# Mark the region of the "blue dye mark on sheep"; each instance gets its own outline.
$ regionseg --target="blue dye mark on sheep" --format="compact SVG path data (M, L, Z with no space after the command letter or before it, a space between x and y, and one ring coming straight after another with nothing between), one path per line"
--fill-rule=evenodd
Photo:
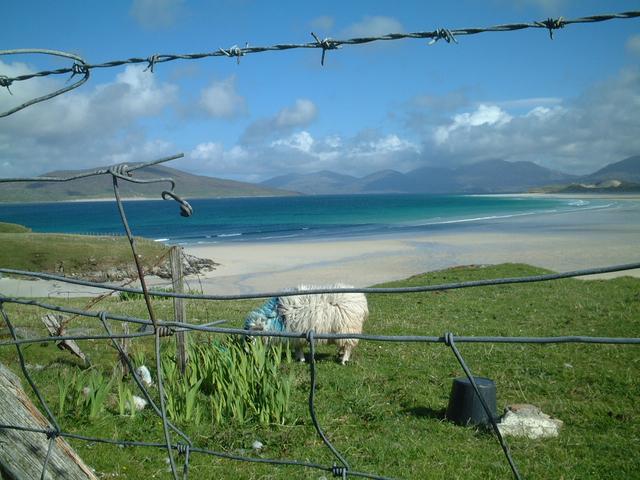
M256 325L263 324L262 330L267 331L280 332L284 332L285 330L284 318L278 312L278 297L273 297L266 302L260 307L248 314L244 324L244 329L248 330L255 329Z

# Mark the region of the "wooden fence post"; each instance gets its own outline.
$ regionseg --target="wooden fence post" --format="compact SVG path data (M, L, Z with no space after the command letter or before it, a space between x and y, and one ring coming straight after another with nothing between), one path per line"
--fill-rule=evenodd
M170 249L170 264L171 270L173 291L176 293L184 293L184 287L182 265L182 247L175 246ZM182 374L185 373L188 359L187 348L187 338L184 332L176 332L177 352L177 364ZM186 320L186 312L183 298L174 298L174 311L175 321L184 323Z
M49 437L36 430L47 430L51 428L49 421L43 416L22 388L19 378L0 362L0 424L17 426L27 428L27 431L9 428L0 428L0 479L10 479L31 480L61 478L72 480L98 480L89 468L62 437L56 437L51 446ZM48 460L46 471L43 475L43 465L46 451L52 446ZM28 431L29 427L35 431Z

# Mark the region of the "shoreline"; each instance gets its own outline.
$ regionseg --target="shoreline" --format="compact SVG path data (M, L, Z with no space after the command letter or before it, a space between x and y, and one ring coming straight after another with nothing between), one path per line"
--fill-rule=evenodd
M640 202L622 202L621 206L614 209L566 212L540 218L518 217L464 225L455 230L381 235L357 238L203 245L183 246L185 253L213 260L219 264L216 270L200 276L194 286L202 287L205 292L226 294L265 292L290 288L302 283L325 284L340 282L360 287L407 278L414 275L463 265L480 264L524 263L558 272L631 263L640 261ZM580 278L599 279L627 276L640 277L639 269Z
M185 253L217 262L216 270L186 278L188 288L210 294L229 294L271 292L306 284L326 285L339 282L361 287L407 278L414 275L464 265L481 265L507 263L524 263L558 272L631 263L640 261L640 201L624 197L613 208L570 211L541 216L529 215L457 224L453 227L407 232L382 233L366 236L318 239L281 239L277 241L237 242L183 246ZM0 292L9 296L88 296L97 294L95 290L53 282L0 278ZM585 277L591 279L631 276L640 277L640 269ZM168 286L171 282L151 277L149 284L158 287Z
M535 193L526 192L522 193L482 193L478 194L468 193L436 194L434 195L453 196L482 197L502 197L511 198L515 197L532 198L560 198L565 199L569 198L584 199L640 200L640 193L578 193L574 194L566 193ZM18 202L0 202L0 205L10 205L52 203L80 203L103 202L115 201L114 197L99 197L95 198L83 198L48 201L39 201L41 200ZM185 200L206 200L229 199L252 198L287 198L293 196L334 196L332 195L305 195L294 192L292 195L240 195L208 197L190 197ZM122 201L126 202L133 201L167 201L157 196L152 197L123 197ZM365 194L368 195L377 195L375 194ZM378 195L387 195L383 193Z

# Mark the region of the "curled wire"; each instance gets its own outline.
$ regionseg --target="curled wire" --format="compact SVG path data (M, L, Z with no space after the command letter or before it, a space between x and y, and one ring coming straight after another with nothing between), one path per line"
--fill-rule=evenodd
M164 200L167 200L167 197L170 197L176 201L180 204L180 212L181 216L186 217L190 217L193 213L193 209L190 204L172 191L163 191L161 195Z
M69 81L76 75L82 75L82 78L70 85L64 87L51 93L34 98L0 114L0 118L8 116L30 106L50 99L79 87L89 79L90 75L90 69L82 57L71 53L61 51L42 49L17 49L13 50L0 50L0 55L25 54L40 54L58 56L71 59L75 61L71 69L72 74L68 81ZM13 81L22 79L20 77L14 78L3 77L0 81L0 85L8 89ZM44 76L44 74L57 73L59 72L44 72L39 76ZM67 69L62 70L67 72Z

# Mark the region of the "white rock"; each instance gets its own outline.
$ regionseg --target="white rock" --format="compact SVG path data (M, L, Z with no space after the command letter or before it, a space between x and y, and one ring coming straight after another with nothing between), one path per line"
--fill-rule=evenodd
M260 441L256 440L255 440L252 445L252 448L255 450L261 450L263 447L264 446Z
M561 420L555 419L544 413L536 406L528 404L515 404L507 407L498 427L502 435L521 436L532 439L557 437L559 434L559 430L563 423Z
M149 387L154 384L153 383L149 369L144 365L137 367L135 370L136 375L138 376L145 387Z
M137 411L141 411L142 410L147 406L148 402L144 399L138 396L134 395L132 396L133 404L134 406Z

